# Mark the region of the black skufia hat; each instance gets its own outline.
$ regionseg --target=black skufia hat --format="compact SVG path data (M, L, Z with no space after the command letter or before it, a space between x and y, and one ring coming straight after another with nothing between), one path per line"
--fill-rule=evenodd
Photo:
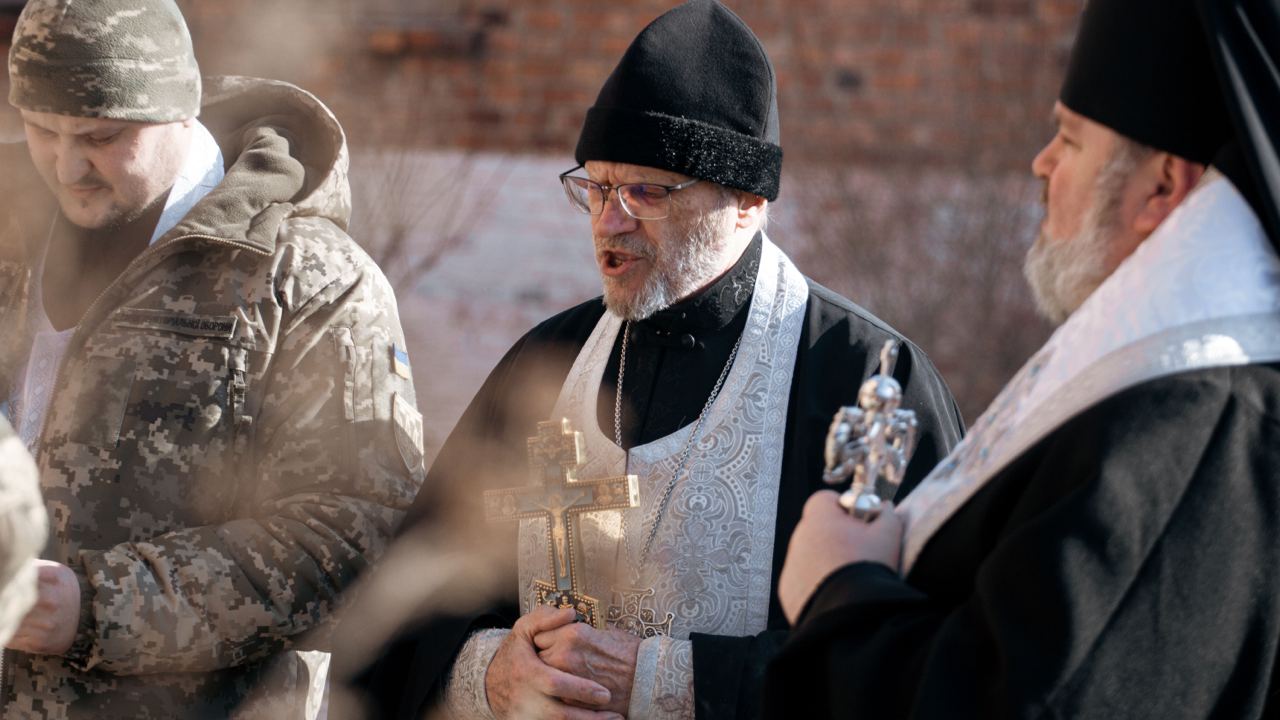
M594 159L660 168L739 189L773 200L778 196L782 158L775 72L759 40L739 17L715 0L691 0L658 17L636 37L604 85L593 107L589 108L574 156L580 164Z

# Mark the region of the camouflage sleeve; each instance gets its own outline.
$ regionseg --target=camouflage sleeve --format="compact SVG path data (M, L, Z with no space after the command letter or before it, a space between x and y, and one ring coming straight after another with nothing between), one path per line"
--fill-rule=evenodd
M7 422L0 416L0 647L8 641L36 599L36 573L30 563L44 547L47 533L47 518L39 490L38 475L34 462Z
M242 517L220 525L196 528L81 556L91 590L92 627L82 633L69 658L78 666L125 674L171 671L205 671L249 662L294 644L295 638L329 616L340 593L384 548L423 479L422 430L394 296L383 274L348 240L309 257L300 252L276 271L276 295L284 309L275 349L264 376L261 408L253 420L252 445L243 449L252 457L238 481ZM295 231L324 234L324 220L294 221ZM336 269L323 267L337 255Z

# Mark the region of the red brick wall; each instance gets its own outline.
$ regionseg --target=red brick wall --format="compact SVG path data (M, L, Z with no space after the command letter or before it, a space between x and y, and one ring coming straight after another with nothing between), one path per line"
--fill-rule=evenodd
M371 17L357 0L273 0L268 17L253 0L179 0L191 23L206 71L263 74L300 81L333 104L348 127L366 134L408 129L410 143L495 150L567 153L572 150L584 112L630 40L652 18L678 3L673 0L458 0L437 13L419 9L424 3L405 0L403 17ZM728 4L759 34L778 71L784 147L789 158L919 165L977 164L984 169L1022 168L1049 132L1048 111L1056 92L1082 0L729 0Z

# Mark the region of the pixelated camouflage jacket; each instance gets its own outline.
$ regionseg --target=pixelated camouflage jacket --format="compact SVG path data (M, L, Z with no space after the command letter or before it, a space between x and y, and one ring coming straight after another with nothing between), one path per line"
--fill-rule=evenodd
M297 708L247 713L240 701L251 693L285 705L305 694L312 679L292 647L331 612L340 593L385 545L423 478L421 429L394 295L383 274L344 232L350 209L345 138L335 119L316 98L287 84L243 78L207 78L201 120L218 141L228 165L225 179L178 224L136 259L89 309L75 330L61 367L36 456L52 527L46 557L71 565L82 580L82 620L75 643L65 658L8 653L4 717L227 717L238 704L237 715L287 717ZM53 207L31 194L29 178L5 197L18 203L6 219L0 279L0 330L9 338L25 338L27 257L46 240ZM0 375L12 375L23 358L0 358ZM6 180L21 174L6 156Z

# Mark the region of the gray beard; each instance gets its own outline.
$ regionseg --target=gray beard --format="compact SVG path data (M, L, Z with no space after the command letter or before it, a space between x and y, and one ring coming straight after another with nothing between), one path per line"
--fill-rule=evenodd
M1120 222L1121 193L1128 178L1136 166L1136 161L1126 154L1119 154L1109 160L1099 172L1092 191L1091 203L1075 236L1064 240L1049 237L1042 229L1026 257L1023 269L1039 313L1055 325L1061 325L1103 283L1113 270L1108 263L1112 240Z
M1038 312L1056 326L1062 324L1108 276L1107 259L1109 248L1110 229L1096 211L1096 204L1086 213L1082 227L1075 237L1065 240L1050 239L1042 230L1028 253L1024 265L1024 274L1030 286Z
M628 235L616 236L603 244L643 258L651 264L651 271L644 285L636 292L628 294L610 278L603 278L604 301L607 309L624 320L640 321L692 294L715 275L719 269L719 254L727 238L722 236L720 211L711 211L699 215L687 230L683 228L676 230L668 240L672 251L663 255L658 254L650 244L641 238Z

